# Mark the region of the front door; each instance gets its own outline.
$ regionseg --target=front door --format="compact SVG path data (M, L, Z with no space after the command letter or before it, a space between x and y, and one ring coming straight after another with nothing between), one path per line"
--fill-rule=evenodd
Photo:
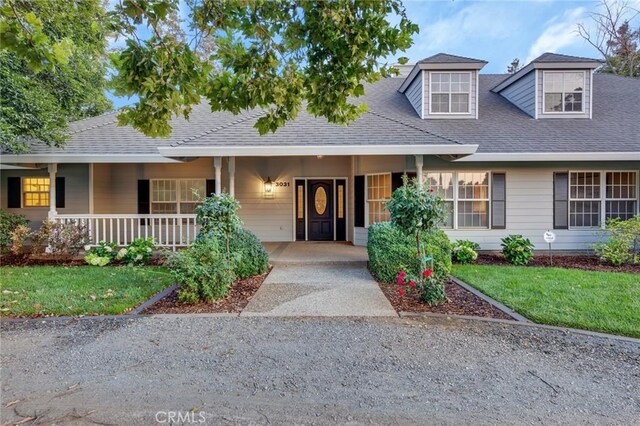
M333 186L333 180L310 180L307 182L308 190L308 240L317 241L334 240L334 216L333 211L334 207Z

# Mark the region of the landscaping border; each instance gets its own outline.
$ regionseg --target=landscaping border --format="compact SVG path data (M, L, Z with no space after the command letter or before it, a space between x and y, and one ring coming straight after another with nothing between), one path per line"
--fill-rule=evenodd
M135 315L139 314L154 304L161 299L165 297L179 287L176 283L158 293L145 301L141 304L136 307L129 312L130 315Z
M449 276L449 278L458 285L480 298L484 300L496 308L502 311L506 314L512 317L517 321L529 323L534 323L528 319L520 314L514 311L505 305L492 298L481 292L465 282L453 276Z

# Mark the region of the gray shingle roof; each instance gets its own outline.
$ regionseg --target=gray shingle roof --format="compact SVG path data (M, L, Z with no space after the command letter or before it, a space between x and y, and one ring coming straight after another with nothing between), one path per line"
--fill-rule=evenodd
M566 62L602 62L599 60L590 58L573 56L548 52L546 52L541 55L533 60L532 63L543 63Z
M419 64L434 63L487 63L487 61L466 57L442 53L439 53L416 62Z
M360 98L358 102L366 102L370 111L348 126L335 125L302 111L296 120L288 123L274 134L260 136L253 126L261 111L251 111L236 115L229 113L212 113L206 103L195 106L189 121L178 119L172 120L173 132L170 138L155 138L146 137L130 127L117 127L114 113L75 122L70 125L70 139L64 148L51 148L41 144L33 144L32 154L81 154L92 155L123 154L128 155L145 154L158 155L158 147L184 146L269 145L283 146L296 145L320 145L431 144L442 145L479 144L478 153L560 152L640 152L640 80L605 74L594 74L593 119L544 119L534 120L500 95L489 90L509 76L479 74L479 120L421 120L404 95L397 91L404 80L397 78L388 78L366 86L367 96Z

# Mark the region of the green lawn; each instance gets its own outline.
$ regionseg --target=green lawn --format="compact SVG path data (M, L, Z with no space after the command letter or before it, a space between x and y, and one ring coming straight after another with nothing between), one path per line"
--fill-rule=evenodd
M122 314L143 302L154 294L173 284L173 277L165 270L158 267L106 267L102 268L91 266L68 267L56 266L36 266L32 267L0 267L0 315L5 316L49 316L111 314Z
M631 336L640 338L640 275L627 273L601 272L556 268L476 265L454 265L453 275L461 279L486 294L501 302L535 322Z

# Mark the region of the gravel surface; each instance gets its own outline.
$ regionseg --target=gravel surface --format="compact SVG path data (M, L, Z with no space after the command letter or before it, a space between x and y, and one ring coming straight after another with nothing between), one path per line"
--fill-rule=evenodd
M418 318L414 319L382 318L357 319L349 318L215 318L199 316L131 318L127 319L89 319L67 322L2 323L2 423L36 416L35 423L153 424L167 419L167 411L197 412L188 418L197 422L201 413L209 424L501 424L636 424L640 418L640 343L493 322Z

